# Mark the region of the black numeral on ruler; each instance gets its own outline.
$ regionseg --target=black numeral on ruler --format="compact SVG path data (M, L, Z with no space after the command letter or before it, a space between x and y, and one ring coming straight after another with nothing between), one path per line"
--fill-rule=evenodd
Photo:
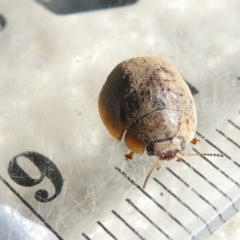
M43 155L39 153L35 152L25 152L16 156L9 162L8 171L10 178L16 183L24 187L31 187L41 183L46 176L52 183L55 189L55 193L50 197L48 197L48 192L44 189L39 189L35 194L35 199L40 202L45 203L49 202L56 198L60 193L62 189L63 185L63 179L60 172L54 163L49 159ZM0 175L0 180L19 198L24 205L28 207L37 218L42 221L43 224L59 239L63 239L46 221L13 187L2 177ZM17 160L21 157L24 157L33 163L37 167L41 174L40 178L35 179L28 175L19 165Z

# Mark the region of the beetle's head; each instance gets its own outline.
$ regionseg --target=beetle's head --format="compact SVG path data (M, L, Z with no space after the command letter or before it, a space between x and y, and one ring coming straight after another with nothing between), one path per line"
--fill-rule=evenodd
M143 189L144 189L149 178L151 174L155 168L158 170L160 169L159 162L159 160L170 160L175 158L176 156L179 161L181 161L180 157L179 155L183 156L210 156L223 157L223 155L222 154L208 153L199 153L195 150L198 153L192 154L187 154L182 152L185 148L186 143L183 138L179 137L175 138L170 138L162 140L151 142L148 144L146 148L148 155L155 155L157 156L155 165L153 167L148 174L145 180L143 185ZM199 140L195 138L191 141L192 144L196 144Z
M157 141L149 143L146 148L148 155L154 155L158 156L160 160L170 160L175 158L177 153L182 152L185 148L185 142L183 138L179 137L173 137L175 138L170 138Z

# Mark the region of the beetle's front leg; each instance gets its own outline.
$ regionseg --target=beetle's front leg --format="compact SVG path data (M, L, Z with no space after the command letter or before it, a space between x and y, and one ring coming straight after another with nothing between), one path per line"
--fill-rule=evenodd
M131 160L132 160L134 153L135 152L129 151L125 156L125 160L128 160L126 161Z

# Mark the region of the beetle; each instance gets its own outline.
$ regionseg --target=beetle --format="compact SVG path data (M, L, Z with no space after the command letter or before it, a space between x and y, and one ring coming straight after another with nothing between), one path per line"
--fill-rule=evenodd
M197 120L196 107L192 95L188 86L182 77L176 69L164 60L154 57L135 57L122 62L115 67L109 75L100 92L98 102L100 116L104 124L113 137L120 142L124 135L125 146L131 151L125 155L126 159L132 159L134 153L141 154L146 150L147 154L157 156L156 163L149 173L145 181L144 188L148 178L155 167L159 170L159 160L170 160L175 158L180 161L180 155L185 155L183 151L188 143L196 144L199 140L194 137L196 130ZM195 156L200 154L191 154Z

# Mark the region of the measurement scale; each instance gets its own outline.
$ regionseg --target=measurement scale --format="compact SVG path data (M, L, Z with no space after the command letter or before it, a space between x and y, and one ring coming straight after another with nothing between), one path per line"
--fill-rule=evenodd
M238 10L240 6L237 1L208 2L182 1L175 2L147 0L137 1L113 1L106 6L99 1L97 5L75 5L69 1L61 4L57 1L31 1L23 0L0 3L0 58L1 65L0 72L1 90L0 125L1 130L0 151L1 155L0 186L0 239L152 239L206 239L238 213L240 206L240 105L239 38L240 32L236 31L240 19ZM188 146L186 153L221 153L224 158L208 157L184 157L181 163L171 161L162 163L160 170L153 172L145 190L141 189L143 182L148 172L154 163L154 158L144 155L137 156L130 162L123 161L127 150L123 143L114 142L101 122L97 107L98 94L108 74L117 63L134 56L156 56L164 59L176 67L190 85L196 103L198 116L197 136L201 141L197 146Z

